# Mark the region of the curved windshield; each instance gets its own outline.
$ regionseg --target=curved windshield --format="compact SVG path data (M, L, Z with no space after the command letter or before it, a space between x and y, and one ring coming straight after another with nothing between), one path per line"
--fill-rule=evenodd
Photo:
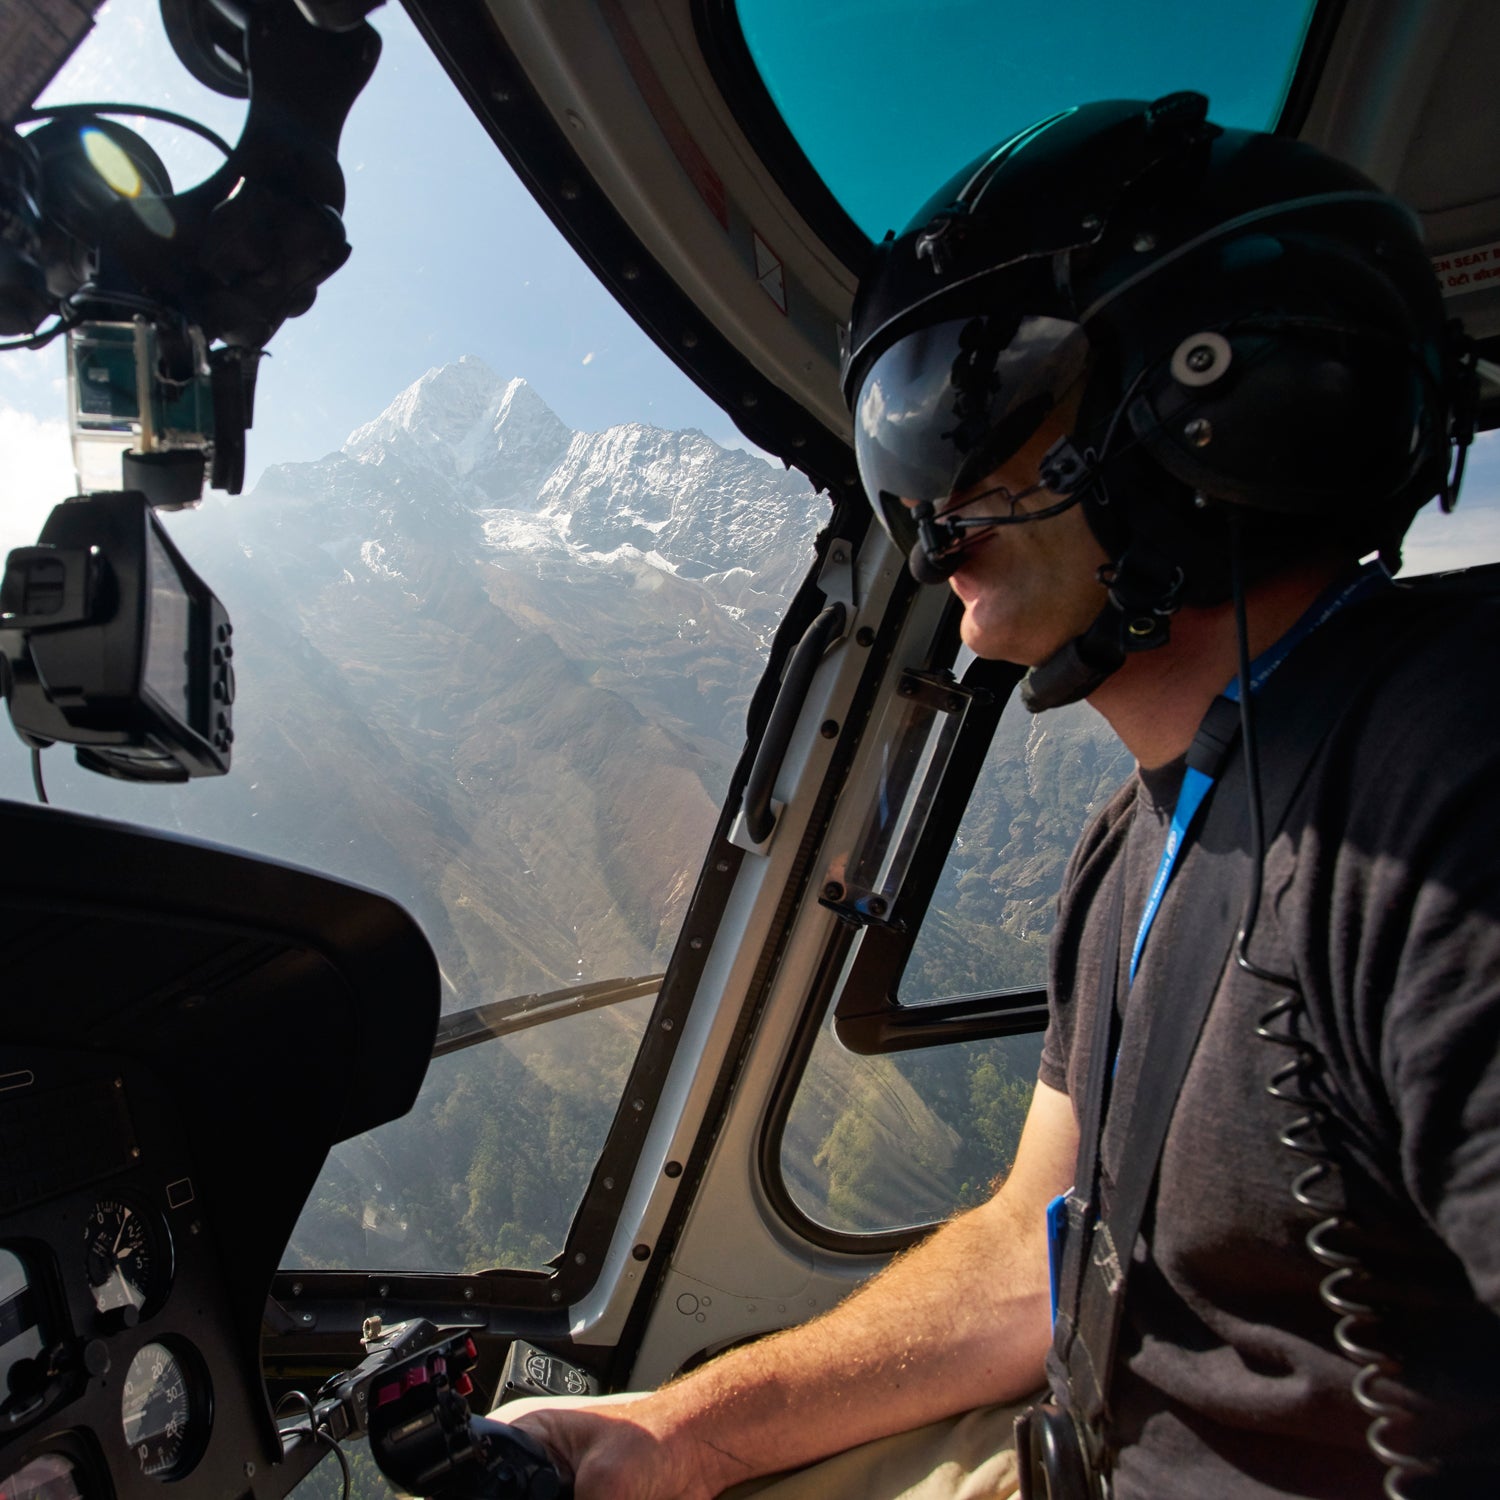
M984 151L1060 109L1097 99L1153 99L1184 88L1208 94L1216 122L1263 130L1278 118L1316 0L1263 0L1259 5L1204 7L1200 0L1153 0L1125 6L1114 0L1076 0L1067 6L1041 6L1016 0L924 0L920 3L810 6L791 0L736 0L737 19L766 90L804 154L851 219L872 239L904 226L934 188Z
M407 1120L336 1148L285 1259L291 1265L449 1270L543 1266L559 1251L616 1107L744 735L744 712L787 597L805 570L825 507L804 480L746 447L727 418L657 351L571 252L518 182L397 5L374 13L385 50L342 135L351 259L273 339L259 378L244 490L164 518L174 543L229 610L237 675L232 772L171 787L127 785L79 770L66 747L42 755L44 782L54 804L208 838L347 878L391 895L416 916L438 953L448 1016L518 996L555 996L627 977L616 1003L524 1029L443 1056ZM52 506L73 492L62 347L0 355L1 546L30 545ZM42 103L128 99L185 113L235 141L246 106L196 86L167 47L155 0L114 0ZM171 127L129 118L184 188L215 168L213 147ZM0 734L0 796L33 798L26 748Z

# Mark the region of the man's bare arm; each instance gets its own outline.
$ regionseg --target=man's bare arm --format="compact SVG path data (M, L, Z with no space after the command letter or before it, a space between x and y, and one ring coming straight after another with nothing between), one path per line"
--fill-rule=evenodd
M1016 1399L1041 1384L1050 1320L1044 1213L1046 1203L1071 1184L1078 1134L1069 1098L1039 1082L1011 1173L991 1201L951 1221L825 1316L729 1353L660 1391L622 1406L533 1412L519 1422L566 1460L575 1473L578 1500L650 1500L670 1496L703 1500L742 1480L803 1465L842 1449L982 1405Z

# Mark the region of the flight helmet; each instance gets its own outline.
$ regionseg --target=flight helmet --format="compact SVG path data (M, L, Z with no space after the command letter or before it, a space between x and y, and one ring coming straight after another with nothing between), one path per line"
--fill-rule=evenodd
M1065 110L1014 136L966 167L924 206L904 232L877 245L854 304L841 372L862 480L882 522L926 583L945 579L987 527L1038 522L1077 503L1106 552L1110 603L1091 631L1027 683L1033 708L1084 696L1131 652L1163 644L1176 608L1229 598L1231 541L1250 577L1327 550L1399 560L1400 541L1417 509L1436 494L1450 507L1472 421L1472 356L1449 325L1415 214L1354 169L1299 141L1211 124L1204 95L1182 92L1154 102L1110 101ZM976 489L1055 413L1066 428L1023 495Z

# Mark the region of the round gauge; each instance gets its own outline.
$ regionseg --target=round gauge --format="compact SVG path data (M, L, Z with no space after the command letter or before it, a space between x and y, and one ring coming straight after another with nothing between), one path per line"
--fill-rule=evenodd
M161 1306L170 1288L173 1272L171 1239L165 1224L155 1211L122 1197L97 1201L85 1224L87 1276L94 1300L101 1314L130 1308L143 1317Z
M206 1443L211 1416L206 1376L195 1356L187 1348L175 1349L154 1341L143 1346L130 1362L124 1378L122 1400L122 1427L125 1440L135 1455L143 1476L163 1480L180 1478L194 1466Z

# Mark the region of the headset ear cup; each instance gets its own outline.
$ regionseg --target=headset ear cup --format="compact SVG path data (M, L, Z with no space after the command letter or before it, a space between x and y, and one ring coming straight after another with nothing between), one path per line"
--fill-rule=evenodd
M1165 371L1147 380L1126 414L1135 439L1165 471L1185 487L1248 509L1321 520L1355 519L1409 488L1431 447L1420 375L1411 352L1381 342L1347 341L1338 349L1302 333L1290 337L1274 333L1234 337L1235 365L1213 388L1183 387Z
M1186 578L1181 602L1198 607L1229 599L1229 522L1236 515L1247 576L1265 576L1295 557L1327 550L1351 554L1394 550L1417 505L1441 483L1441 463L1433 469L1434 450L1446 451L1431 429L1433 404L1414 354L1389 340L1351 340L1338 329L1245 330L1228 334L1222 378L1209 384L1182 383L1166 357L1143 373L1124 412L1124 433L1103 467L1104 483L1084 504L1094 533L1113 558L1138 539L1179 564Z
M1424 502L1445 489L1448 460L1447 415L1453 393L1433 334L1444 325L1441 304L1429 264L1400 204L1376 201L1325 209L1205 246L1177 264L1170 282L1142 283L1089 326L1090 340L1134 355L1118 361L1114 390L1125 392L1132 486L1143 500L1131 513L1152 509L1152 494L1196 534L1194 495L1275 521L1287 557L1306 544L1370 550L1397 536ZM1123 489L1123 475L1108 477L1112 493Z
M1384 535L1390 515L1400 512L1405 521L1444 485L1447 463L1448 382L1392 284L1362 268L1363 287L1341 308L1325 300L1253 313L1220 325L1230 353L1213 361L1220 376L1208 382L1181 380L1166 357L1150 368L1127 415L1134 438L1167 473L1183 485L1239 507L1347 527L1351 537Z

